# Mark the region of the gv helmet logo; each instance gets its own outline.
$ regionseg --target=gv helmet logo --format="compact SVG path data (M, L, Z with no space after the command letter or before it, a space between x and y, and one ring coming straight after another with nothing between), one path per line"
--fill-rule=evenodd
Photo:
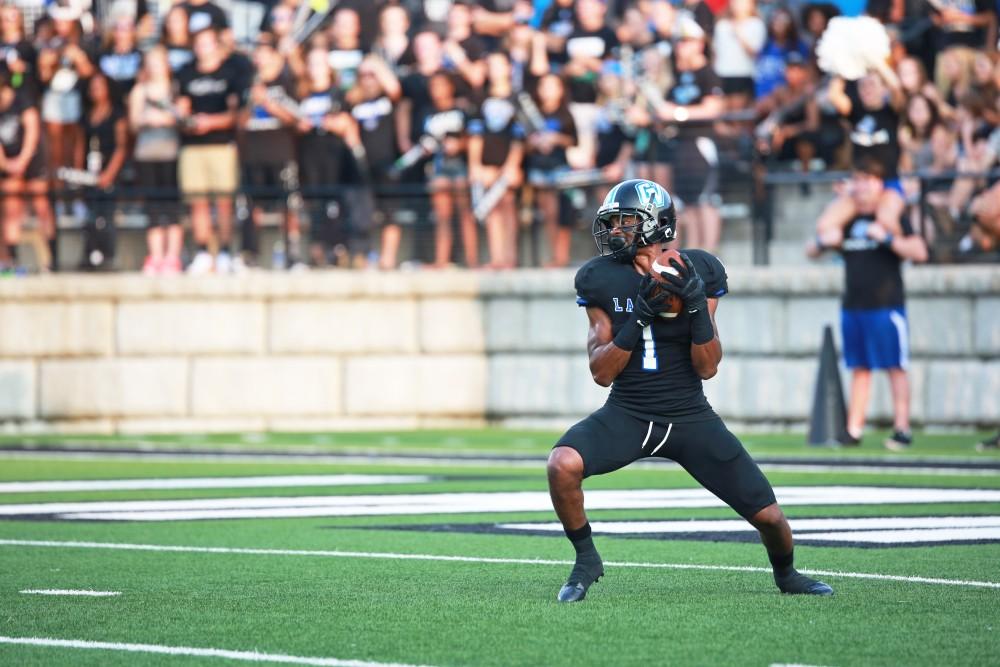
M665 191L658 185L649 181L642 181L634 185L642 205L648 208L652 204L657 208L665 206Z

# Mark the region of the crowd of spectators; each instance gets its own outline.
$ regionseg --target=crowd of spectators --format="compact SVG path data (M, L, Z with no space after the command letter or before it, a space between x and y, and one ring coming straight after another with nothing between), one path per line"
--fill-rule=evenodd
M891 197L882 214L901 216L920 199L931 213L924 235L955 234L963 251L991 250L1000 234L1000 186L987 176L1000 154L1000 64L996 56L996 12L989 0L870 0L867 6L763 0L487 0L479 3L456 0L268 0L259 26L233 31L231 10L252 0L210 1L10 0L0 7L0 127L3 206L2 268L16 267L23 223L30 210L39 234L51 243L39 259L46 268L57 264L57 219L76 218L85 231L80 268L108 268L114 262L116 217L127 202L140 206L148 222L145 273L230 273L258 262L260 229L267 219L281 219L281 263L291 266L398 266L403 224L433 220L433 242L427 264L480 266L480 233L485 234L486 264L498 269L520 266L518 235L528 224L543 230L546 266L569 263L571 240L585 218L580 200L603 196L602 186L630 175L653 178L676 195L684 244L717 250L722 232L720 183L730 157L747 158L757 176L771 168L811 171L846 169L861 155L882 161ZM817 67L815 47L832 17L865 11L890 28L890 60L855 82L828 75ZM192 250L186 254L183 223L190 220ZM422 193L423 209L399 193ZM28 5L46 7L26 21Z

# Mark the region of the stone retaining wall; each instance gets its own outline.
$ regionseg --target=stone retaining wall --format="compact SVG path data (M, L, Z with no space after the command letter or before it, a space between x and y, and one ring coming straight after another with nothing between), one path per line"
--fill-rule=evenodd
M248 277L158 280L133 275L44 277L0 282L0 419L7 430L67 430L95 432L306 430L472 425L493 421L516 425L563 425L599 406L607 391L591 382L585 355L586 315L573 301L572 272L531 271L497 274L455 271L387 274L344 272L295 275L255 274ZM730 279L732 294L721 301L718 318L726 356L717 377L705 385L710 400L720 413L743 426L801 425L808 416L822 324L836 321L841 272L831 267L740 269ZM908 271L915 420L943 426L995 425L1000 414L1000 269L922 267ZM884 378L875 386L874 416L886 417L889 405Z

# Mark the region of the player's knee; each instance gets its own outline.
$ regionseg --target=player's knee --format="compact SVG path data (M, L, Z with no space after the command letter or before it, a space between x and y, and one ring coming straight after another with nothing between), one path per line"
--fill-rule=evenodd
M787 521L779 505L774 503L758 511L749 521L758 529L773 529L781 526Z
M547 466L547 472L550 482L564 482L583 479L584 464L581 456L576 450L565 446L561 446L553 449L550 454Z

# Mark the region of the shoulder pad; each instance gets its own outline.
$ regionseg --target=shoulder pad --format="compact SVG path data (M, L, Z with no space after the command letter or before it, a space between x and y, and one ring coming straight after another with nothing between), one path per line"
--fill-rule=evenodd
M603 257L598 256L589 260L577 271L574 282L577 296L577 304L582 307L597 306L600 302L599 296L602 283L600 276L600 269L604 264Z
M707 251L696 249L682 251L689 257L705 284L705 290L707 298L719 298L728 293L728 279L725 267L717 257Z

